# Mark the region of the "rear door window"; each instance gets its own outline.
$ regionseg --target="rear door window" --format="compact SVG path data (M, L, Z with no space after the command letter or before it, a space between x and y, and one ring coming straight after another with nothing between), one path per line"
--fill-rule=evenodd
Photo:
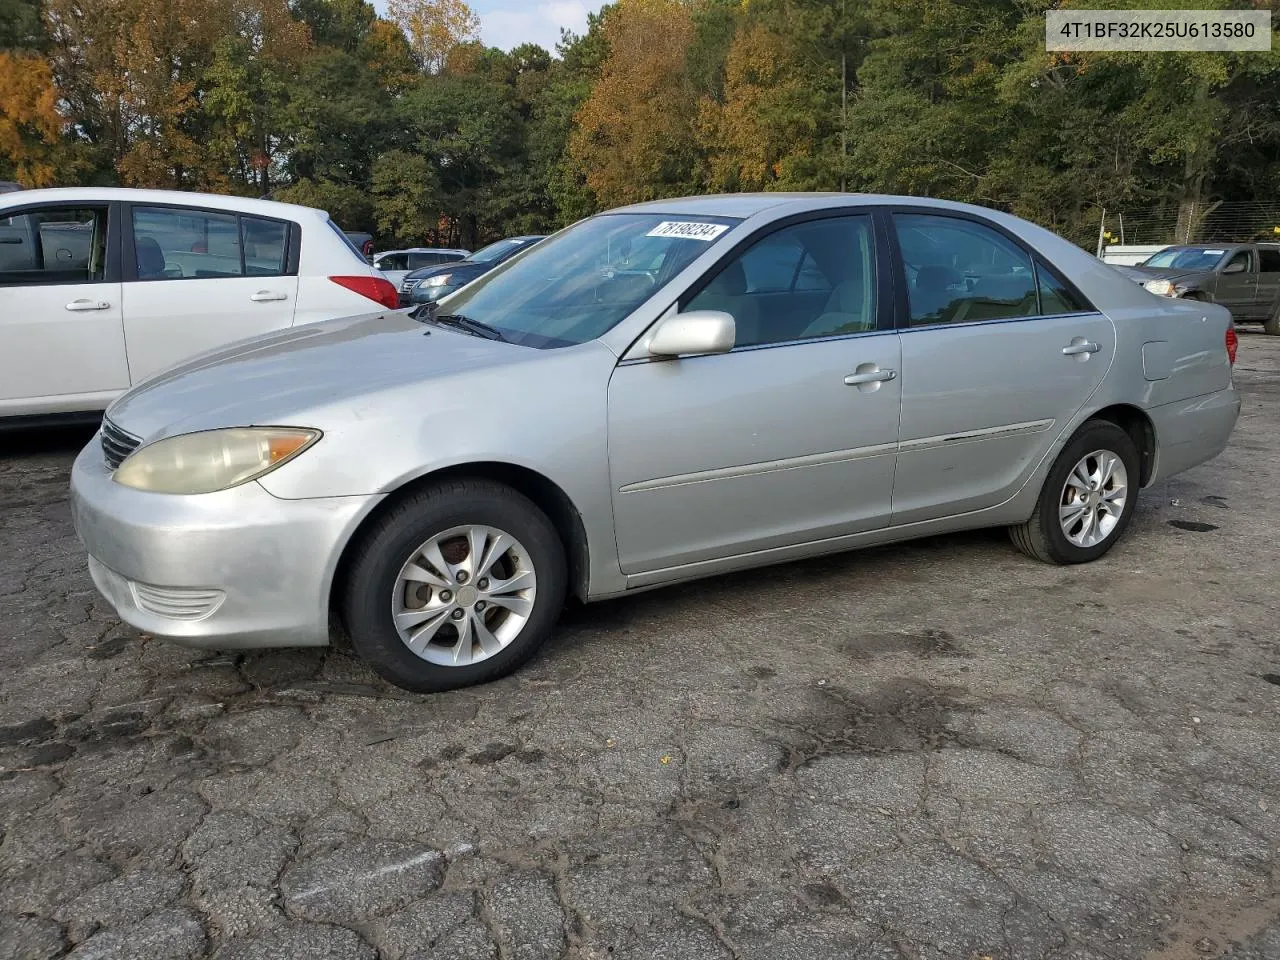
M143 281L182 279L221 279L248 276L278 276L286 274L289 232L288 222L238 214L182 208L136 206L131 211L137 279Z
M205 279L243 276L240 233L236 215L179 208L134 207L132 215L137 278L141 281L176 279Z
M1280 249L1259 248L1260 272L1265 273L1280 273Z
M959 323L1035 316L1039 313L1036 280L1031 260L1026 252L993 228L967 219L930 214L897 214L893 216L906 274L911 326Z

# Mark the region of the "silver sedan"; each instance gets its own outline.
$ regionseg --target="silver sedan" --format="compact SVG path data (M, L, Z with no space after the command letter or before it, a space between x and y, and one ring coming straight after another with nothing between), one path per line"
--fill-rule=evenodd
M497 678L526 661L551 632L568 594L590 601L749 567L963 529L1005 525L1018 549L1046 563L1078 563L1102 557L1124 534L1141 488L1213 457L1224 448L1240 409L1231 378L1236 336L1225 308L1155 297L1063 239L1010 215L955 203L885 196L761 194L658 201L604 213L569 227L432 307L293 328L203 356L137 387L110 407L99 437L77 458L72 479L74 515L96 585L126 621L150 633L211 648L328 644L335 614L364 658L389 681L417 691L440 690Z

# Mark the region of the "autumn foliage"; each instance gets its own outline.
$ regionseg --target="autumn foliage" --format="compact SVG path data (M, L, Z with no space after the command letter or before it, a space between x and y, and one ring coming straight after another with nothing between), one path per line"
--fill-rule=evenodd
M591 15L586 33L566 36L553 53L528 43L504 52L481 44L478 17L464 0L388 0L384 18L365 0L0 0L0 177L28 185L108 183L266 195L327 208L345 227L375 231L383 243L438 242L472 247L497 236L547 230L610 205L704 191L841 189L932 194L1009 209L1092 245L1101 208L1193 211L1223 200L1271 199L1280 189L1280 43L1270 53L1049 55L1044 52L1044 0L617 0Z

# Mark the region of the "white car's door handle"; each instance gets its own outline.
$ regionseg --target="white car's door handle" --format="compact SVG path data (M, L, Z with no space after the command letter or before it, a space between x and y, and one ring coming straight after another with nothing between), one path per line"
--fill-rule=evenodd
M1062 348L1062 354L1066 356L1073 356L1096 353L1101 350L1101 345L1095 342L1085 341L1083 342L1073 343Z
M65 310L75 312L105 310L110 308L110 303L103 301L97 301L86 299L77 299L65 305Z
M254 302L264 302L285 300L289 297L287 293L277 292L265 290L261 290L251 295L250 299Z
M852 374L844 377L844 384L852 386L863 384L892 381L896 378L896 371L885 369Z

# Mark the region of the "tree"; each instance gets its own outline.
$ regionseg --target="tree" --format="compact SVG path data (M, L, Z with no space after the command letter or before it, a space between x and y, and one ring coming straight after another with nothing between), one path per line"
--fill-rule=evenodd
M42 45L39 6L34 0L0 0L0 51L37 50Z
M272 197L280 201L298 204L324 210L344 229L353 230L371 229L374 224L374 214L368 190L361 186L324 179L302 179L275 191Z
M442 202L437 175L428 158L420 154L396 150L381 155L374 163L372 177L373 206L379 232L399 245L409 245L438 234Z
M58 95L49 64L36 54L0 52L0 168L27 186L48 186L57 182L58 172L54 160L64 123L57 107Z
M563 226L595 212L598 202L586 185L585 176L568 151L576 114L591 93L608 53L608 45L602 30L603 19L613 7L606 5L600 12L588 15L588 30L580 36L564 30L557 50L559 57L551 62L544 82L529 101L530 120L527 139L529 173L545 186L554 225Z
M270 193L273 173L291 144L283 121L290 92L289 81L311 45L307 26L293 19L281 0L238 0L235 32L216 41L211 63L202 76L202 112L207 115L211 128L207 144L219 157L222 168L231 172L237 182L254 187L256 193Z
M601 28L609 49L598 80L575 117L576 127L569 140L569 153L599 204L610 206L694 190L698 152L693 129L698 103L686 69L686 56L694 31L689 6L676 0L622 0L605 12Z
M464 0L388 0L388 17L399 25L409 37L412 48L421 61L425 69L432 73L440 73L444 69L450 53L455 47L478 39L480 20Z
M423 230L435 230L440 220L449 222L451 238L473 249L486 237L506 232L506 225L494 215L506 205L501 196L519 182L523 126L508 89L483 77L445 75L427 77L398 103L398 126L410 136L407 148L429 160L439 184L441 201L438 215L422 225Z

